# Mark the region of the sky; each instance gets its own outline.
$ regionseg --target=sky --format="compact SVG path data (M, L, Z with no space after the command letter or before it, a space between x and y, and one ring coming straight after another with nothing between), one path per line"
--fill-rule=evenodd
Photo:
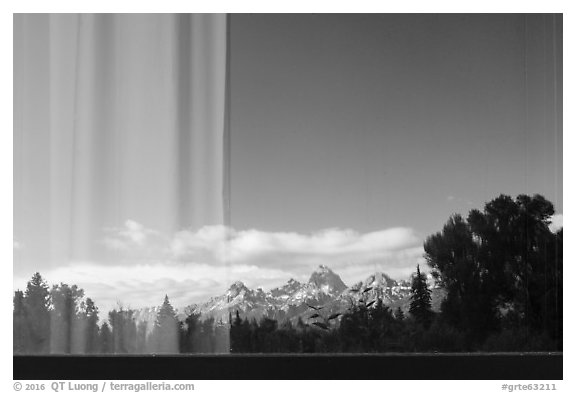
M178 307L222 294L232 281L241 280L250 286L271 289L293 277L304 282L319 263L331 267L349 285L379 270L397 279L406 278L419 263L424 264L422 244L426 237L440 230L450 215L475 209L502 193L511 195L540 193L553 202L557 211L554 226L562 225L562 55L561 18L548 15L280 15L244 14L231 16L229 49L230 139L230 222L217 214L205 214L199 219L181 220L183 195L177 193L188 178L172 173L173 153L181 152L177 139L158 138L158 129L171 122L170 86L177 87L179 79L166 81L159 72L180 62L166 63L136 48L129 54L118 53L98 63L111 83L123 82L127 93L114 101L127 104L128 113L115 110L106 99L95 102L106 116L96 124L108 130L99 151L114 150L115 161L98 171L100 184L116 184L121 202L95 200L64 214L83 217L90 208L90 219L81 220L87 246L80 249L45 195L59 195L43 171L44 143L50 142L41 125L42 116L53 117L54 106L40 109L41 114L28 113L37 140L26 139L15 130L15 153L35 142L32 153L15 154L14 288L22 288L34 271L40 271L50 283L76 283L105 310L118 302L135 307L160 304L166 292ZM191 199L200 198L195 210L222 196L202 190L207 181L215 189L213 177L185 194ZM123 37L145 37L149 23L127 20ZM32 92L51 97L41 65ZM192 159L176 161L176 172L183 173L181 165L203 166L195 157L210 154L196 148ZM152 101L139 90L161 92ZM125 135L120 141L135 147L118 149L118 134ZM164 48L174 37L162 37L157 44ZM204 171L210 175L218 173L218 165ZM163 54L179 59L177 50ZM136 58L139 62L136 71L129 67ZM53 215L42 218L44 207ZM105 39L96 48L110 45ZM101 57L87 58L88 65ZM88 119L86 127L97 127Z
M499 194L542 193L562 212L561 89L553 91L554 77L561 87L560 52L556 46L556 73L554 69L551 16L473 15L239 15L232 18L232 222L233 226L280 230L308 231L328 227L349 227L363 231L406 225L425 235L438 231L451 213L478 207Z

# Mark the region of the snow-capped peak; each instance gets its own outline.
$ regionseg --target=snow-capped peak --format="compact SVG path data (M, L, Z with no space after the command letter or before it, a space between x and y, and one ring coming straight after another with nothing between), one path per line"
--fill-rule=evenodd
M347 287L341 279L340 276L335 273L325 265L321 265L311 274L308 284L313 287L327 294L335 295L339 294L347 288Z
M230 287L227 292L227 295L231 297L235 297L239 295L242 291L247 291L248 289L243 282L239 281L235 281Z
M406 308L410 298L410 286L408 280L395 281L384 273L378 272L371 274L365 279L348 288L338 275L325 265L320 265L311 275L307 283L302 283L292 278L283 285L266 292L261 288L249 289L242 281L237 281L232 284L225 294L212 298L208 302L189 306L186 310L187 314L193 313L201 315L206 318L213 317L217 320L227 318L229 314L238 311L243 318L254 318L258 319L265 316L279 320L292 319L310 312L310 305L324 307L331 312L345 312L353 304L363 304L373 306L378 299L391 308L401 307Z
M296 292L301 289L303 284L292 278L285 284L281 287L272 289L270 293L272 296L280 298L287 298L292 295Z
M372 286L376 286L384 288L397 286L399 284L384 273L380 272L376 272L365 279L363 283L364 287Z

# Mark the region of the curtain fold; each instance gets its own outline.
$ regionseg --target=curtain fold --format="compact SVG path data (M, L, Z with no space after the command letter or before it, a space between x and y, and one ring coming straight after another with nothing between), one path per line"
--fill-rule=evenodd
M14 18L14 122L14 169L15 237L33 238L37 250L51 249L52 259L93 257L99 246L96 241L102 228L117 226L127 219L138 219L148 226L168 233L183 228L198 228L204 225L223 223L224 151L226 84L226 15L24 15Z
M76 261L110 260L109 252L102 244L103 230L121 227L129 219L164 233L172 233L184 228L197 229L205 225L224 224L227 189L225 179L227 108L227 16L212 14L15 14L14 23L14 238L23 245L14 256L14 272L26 274L40 261L46 268Z

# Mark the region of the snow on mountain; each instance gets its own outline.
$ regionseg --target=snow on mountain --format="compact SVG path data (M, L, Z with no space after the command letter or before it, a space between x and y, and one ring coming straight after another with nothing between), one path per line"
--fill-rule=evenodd
M275 298L279 300L286 301L286 302L290 299L299 291L303 288L304 284L300 283L301 282L291 279L283 287L275 288L270 291L270 295Z
M357 302L362 300L368 303L373 300L381 299L384 305L390 305L401 299L405 298L410 295L410 285L405 281L396 281L384 273L377 272L367 277L365 280L355 284L341 295L341 298L346 298L351 299Z
M266 292L259 288L255 290L249 288L241 281L234 282L223 295L210 298L207 302L188 306L179 317L183 319L190 314L200 314L202 319L212 318L216 321L227 321L230 315L239 312L242 318L257 319L267 317L275 319L281 322L288 319L295 321L300 317L306 320L315 310L311 307L322 307L324 313L344 312L352 305L362 301L366 304L374 300L381 299L384 304L393 309L400 307L407 313L410 301L411 280L396 281L384 273L378 271L348 288L340 276L324 265L320 265L311 275L307 283L302 283L292 278L284 285ZM433 298L433 309L438 310L441 299L444 297L442 289L434 287L434 280L429 277L428 282L431 289ZM139 319L144 319L153 323L155 316L154 310L150 309L141 315Z
M235 281L223 295L211 298L205 303L188 306L185 311L189 313L201 314L203 318L213 317L216 320L228 320L229 314L237 310L244 315L258 318L266 314L266 310L277 308L272 296L266 293L260 288L253 290L246 287L244 283L240 281Z
M311 275L307 284L291 279L284 285L266 292L259 289L255 291L248 288L241 282L235 282L224 295L212 298L205 303L189 306L185 312L200 314L203 319L212 317L217 320L221 319L227 320L228 316L238 311L244 318L260 318L265 316L282 321L286 319L295 319L299 317L306 317L314 311L311 307L324 307L331 312L344 311L350 304L351 297L357 300L382 298L385 304L393 302L409 293L409 287L403 286L383 273L375 273L362 282L357 283L349 289L339 276L325 265L320 265Z
M305 303L313 305L320 305L329 302L342 293L347 288L339 276L327 267L321 264L311 275L307 284L301 284L292 280L292 283L289 281L291 291L289 295L274 299L283 302L281 309L287 312L292 309L297 308ZM282 291L272 290L271 294L280 293Z
M338 275L336 274L325 265L320 265L311 275L308 283L310 287L315 289L328 295L336 296L343 292L347 287Z
M224 295L211 298L205 303L188 306L185 311L189 313L200 314L203 319L212 317L216 320L227 320L228 316L238 311L244 318L260 318L264 316L276 319L281 321L303 312L309 308L306 304L319 305L327 303L343 292L347 288L339 276L325 266L321 265L312 274L308 282L304 284L291 278L285 285L265 292L261 289L253 290L248 288L240 281L234 282Z

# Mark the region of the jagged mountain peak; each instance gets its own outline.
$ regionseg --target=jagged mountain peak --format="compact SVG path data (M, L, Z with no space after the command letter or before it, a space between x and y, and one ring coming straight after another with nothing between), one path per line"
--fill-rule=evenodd
M399 286L402 283L391 278L387 274L380 272L375 272L362 281L359 281L350 287L351 290L355 290L371 288L376 288L383 289L395 287Z
M243 282L238 280L231 284L230 289L235 288L244 288L246 287L244 283Z
M291 278L287 283L280 287L272 289L270 292L271 295L277 297L287 297L293 295L294 293L302 288L303 284L296 280Z
M212 298L207 302L190 306L185 310L188 314L192 313L201 315L205 318L212 317L216 320L227 317L231 313L238 311L243 318L259 318L266 316L280 321L290 319L294 322L299 316L305 316L312 312L310 305L324 307L327 312L345 312L352 304L367 303L380 299L386 305L392 308L400 307L404 310L409 305L410 293L410 287L407 280L396 281L384 273L378 272L371 274L363 280L348 288L338 275L325 265L320 265L312 273L308 282L300 282L292 278L283 285L266 292L261 288L250 289L241 281L235 281L223 295Z
M230 287L227 292L227 296L235 297L239 295L242 291L248 291L248 289L242 281L235 281Z
M332 271L328 266L321 264L316 268L315 272L322 273L332 273Z
M397 286L398 282L389 277L387 274L381 272L377 272L372 274L365 279L362 286L376 286L374 285L381 286L390 287Z
M308 284L317 288L323 292L330 294L338 294L345 290L347 287L341 279L339 275L335 273L325 265L320 265L311 275Z

